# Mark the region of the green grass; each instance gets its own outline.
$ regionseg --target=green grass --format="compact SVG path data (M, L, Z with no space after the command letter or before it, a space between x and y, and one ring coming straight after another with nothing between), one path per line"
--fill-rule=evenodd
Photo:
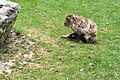
M25 67L21 70L16 72L13 72L10 76L9 74L10 80L119 80L120 78L120 0L10 0L19 3L21 7L21 11L18 17L15 25L14 28L24 34L30 33L36 36L38 40L37 40L33 38L30 39L36 43L36 44L29 49L35 52L34 60L29 60L30 62L39 63L41 66L41 68L38 67L32 68L28 66L23 66ZM70 13L72 13L76 15L86 17L84 18L89 18L95 22L98 26L98 38L97 43L93 44L86 44L72 40L58 38L62 35L72 33L72 30L64 27L63 23L65 16ZM93 66L88 65L92 62ZM42 36L45 36L45 38L41 39ZM26 51L22 49L24 54L25 51L26 53ZM2 76L1 79L4 79L4 76ZM83 71L79 70L83 69Z

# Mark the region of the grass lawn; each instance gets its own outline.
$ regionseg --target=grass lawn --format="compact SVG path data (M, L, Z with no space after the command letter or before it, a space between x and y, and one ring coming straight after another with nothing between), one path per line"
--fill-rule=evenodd
M29 50L33 51L35 54L33 58L28 60L27 61L41 65L38 68L37 66L33 67L26 65L24 65L22 70L11 72L13 73L9 75L10 80L119 80L120 78L120 0L11 0L11 1L19 3L21 7L21 11L14 26L14 28L22 33L24 35L31 34L35 37L30 38L36 43L34 45L29 48ZM72 13L76 15L91 19L92 20L98 25L98 36L97 43L91 44L85 44L81 42L76 41L67 39L61 39L60 36L63 35L67 34L72 33L72 30L68 28L64 27L63 22L65 18L65 16L70 13ZM23 48L19 46L19 50L14 53L18 54L20 50L24 55L27 51ZM5 78L4 76L0 77L0 78L4 80Z

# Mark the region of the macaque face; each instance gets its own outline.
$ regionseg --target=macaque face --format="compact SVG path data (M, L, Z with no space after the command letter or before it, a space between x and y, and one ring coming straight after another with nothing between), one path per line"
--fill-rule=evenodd
M64 22L64 26L65 26L69 27L73 22L73 15L71 14L69 15L67 15L65 21Z

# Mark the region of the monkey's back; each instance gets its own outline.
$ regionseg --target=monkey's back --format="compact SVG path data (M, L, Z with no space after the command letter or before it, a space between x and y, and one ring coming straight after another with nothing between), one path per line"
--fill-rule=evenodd
M97 32L97 27L96 23L89 19L83 18L79 18L75 21L74 22L71 27L73 31L79 35L80 36L84 36L87 38L85 39L96 38Z

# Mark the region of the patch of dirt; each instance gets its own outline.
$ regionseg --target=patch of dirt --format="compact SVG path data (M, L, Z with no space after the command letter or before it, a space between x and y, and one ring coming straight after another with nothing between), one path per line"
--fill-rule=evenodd
M12 71L15 71L23 68L21 67L26 64L28 65L32 65L31 64L39 66L38 64L29 62L26 60L31 59L32 59L33 55L34 57L34 52L28 49L36 43L31 40L30 41L30 37L32 37L32 35L30 34L25 35L27 36L23 35L22 35L18 32L14 30L11 30L11 34L9 34L9 35L3 46L2 45L0 54L2 54L2 60L0 62L0 74L4 74L6 75L11 74ZM25 52L24 54L20 53L23 51L21 49L16 52L18 53L9 53L11 54L15 55L14 56L7 60L5 59L8 53L7 54L8 49L10 51L11 49L11 51L20 47L21 47L25 50L28 51L25 55ZM7 50L6 51L6 52L3 51Z
M24 66L29 67L34 69L35 68L41 68L41 70L43 66L41 66L41 64L30 62L29 61L30 59L31 61L36 59L33 58L35 57L35 53L39 53L38 55L42 56L40 57L44 56L48 56L46 55L50 52L47 52L45 48L37 46L35 45L39 42L47 44L51 44L54 47L60 47L56 44L55 43L55 39L51 38L52 37L45 36L39 33L40 34L38 34L34 32L34 33L33 35L33 31L25 32L22 33L25 35L23 35L20 33L14 30L12 30L10 36L9 34L7 41L6 39L5 43L1 49L3 50L3 52L3 53L0 52L1 55L2 53L2 58L0 62L0 74L5 74L6 76L10 74L11 74L11 72L20 70L24 68ZM6 54L11 54L14 56L7 58L9 59L6 59L8 55ZM9 53L7 51L11 51L13 52ZM5 49L6 51L7 52L4 52Z

